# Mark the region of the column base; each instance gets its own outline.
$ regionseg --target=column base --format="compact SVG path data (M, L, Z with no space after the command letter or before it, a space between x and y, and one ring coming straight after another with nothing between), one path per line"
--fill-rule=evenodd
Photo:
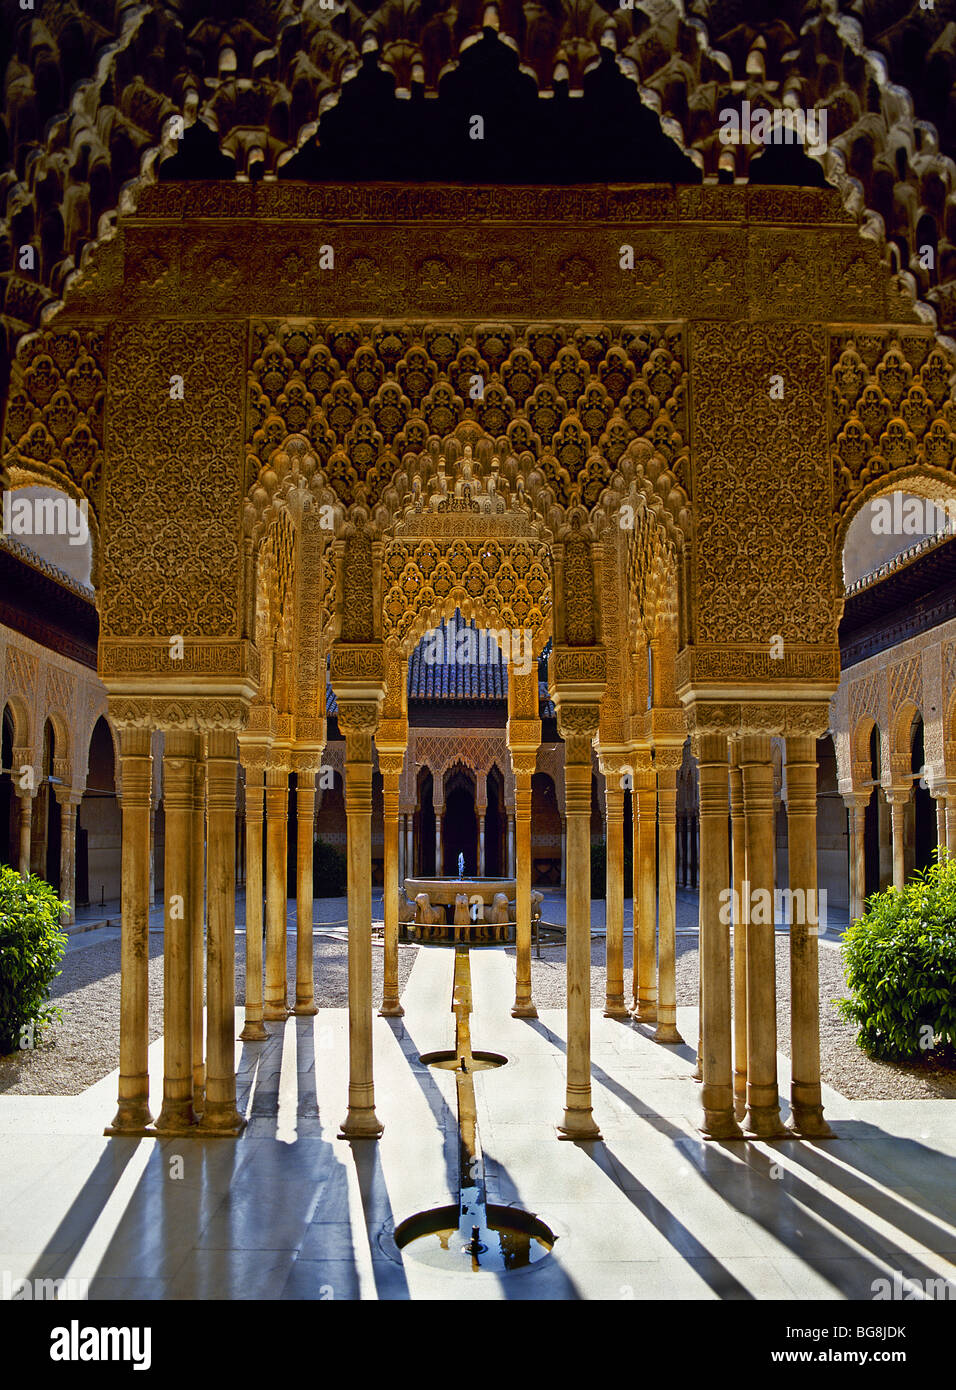
M563 1123L556 1127L558 1139L568 1141L604 1141L590 1110L574 1110L566 1109Z
M266 1041L271 1036L261 1020L249 1020L245 1024L239 1036L240 1041Z
M657 1023L657 1008L655 1002L641 1001L635 1008L631 1010L631 1015L638 1023Z
M791 1137L789 1132L783 1124L777 1107L761 1107L749 1106L743 1125L745 1137L763 1139L769 1139Z
M684 1040L674 1024L658 1023L653 1039L655 1042L666 1045L682 1044Z
M539 1017L537 1010L532 1001L522 1001L516 1000L511 1009L511 1016L515 1018L520 1018L535 1019Z
M378 1119L374 1109L358 1109L350 1108L346 1118L340 1128L337 1137L343 1140L378 1140L384 1131L384 1126Z
M140 1101L119 1101L116 1114L110 1126L103 1131L107 1135L142 1135L154 1121L146 1100Z
M404 1016L404 1010L400 1002L397 1000L384 1000L382 1006L379 1012L379 1017L400 1017Z
M744 1140L744 1135L733 1114L725 1110L709 1110L705 1109L703 1122L699 1127L699 1131L706 1140Z
M245 1128L247 1123L231 1102L210 1102L207 1107L201 1121L196 1130L197 1134L204 1137L237 1137Z
M623 994L607 996L603 1016L612 1019L629 1019L631 1015L625 1003Z
M287 1006L280 1006L265 1004L263 1011L263 1019L267 1021L285 1021L290 1012Z
M834 1132L824 1117L822 1106L814 1106L792 1105L792 1116L786 1131L795 1137L804 1138L823 1139L836 1138Z
M297 1016L316 1016L320 1011L313 1001L309 1000L302 1002L297 1001L291 1012Z
M155 1122L155 1133L160 1134L182 1134L194 1132L197 1124L197 1118L191 1100L170 1102L164 1101L160 1115Z

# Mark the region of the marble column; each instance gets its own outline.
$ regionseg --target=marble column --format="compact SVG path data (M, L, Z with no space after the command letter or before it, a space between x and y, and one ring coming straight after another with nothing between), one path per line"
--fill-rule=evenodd
M948 791L946 802L946 836L945 843L951 855L956 856L956 789Z
M657 918L657 800L656 779L649 753L645 751L636 754L635 788L638 811L637 820L637 853L634 870L636 879L634 907L637 918L634 948L637 983L637 1007L633 1015L639 1022L656 1022L658 1007L657 965L656 956Z
M164 920L164 1085L162 1111L156 1122L157 1133L184 1133L197 1122L193 1105L192 1045L192 932L193 896L196 890L193 856L193 819L196 759L199 754L199 735L190 730L172 729L166 732L163 768L165 813Z
M263 873L262 840L263 835L264 761L244 758L246 776L245 807L246 844L245 935L246 969L245 992L245 1024L240 1036L243 1041L263 1041L270 1036L263 1022Z
M339 1135L346 1139L378 1139L384 1128L378 1119L374 1106L371 969L371 876L372 738L380 717L380 705L366 701L345 703L338 691L338 723L346 741L345 782L345 803L347 820L349 1057L348 1112Z
M629 1018L629 1013L624 998L623 959L624 864L624 791L621 785L621 770L624 765L623 759L604 761L607 836L606 847L606 983L604 1016L611 1018Z
M770 735L749 733L740 739L739 759L742 772L748 877L741 906L747 930L748 1064L746 1128L755 1136L767 1138L786 1134L780 1119L776 1061L776 1018L775 943L773 917L775 820L774 782Z
M486 808L482 807L478 811L478 843L477 872L478 876L486 876L485 830L485 824Z
M266 1021L282 1021L287 1017L287 876L288 793L288 768L280 764L266 768L266 949L264 1017Z
M531 964L532 931L531 922L531 820L532 780L536 759L536 751L512 749L510 751L514 770L515 792L516 910L516 993L511 1012L513 1017L534 1018L538 1016L532 997Z
M936 804L937 830L936 845L945 847L946 843L946 799L944 795L940 794L935 796Z
M404 879L408 876L405 864L406 856L406 817L405 813L399 813L398 820L398 882L400 887L404 883Z
M886 791L886 800L890 807L892 836L893 885L901 891L905 885L905 811L911 793L909 788L890 787Z
M61 925L72 925L75 921L76 843L76 830L77 814L82 794L69 788L56 788L56 794L61 810L60 887L59 896L69 904L61 915Z
M435 877L443 877L442 834L442 824L444 812L444 805L434 806L435 820Z
M742 905L742 897L748 876L746 860L746 827L744 818L742 773L739 764L739 745L735 738L730 744L730 766L729 775L732 863L733 977L734 1094L736 1105L742 1109L746 1106L747 1063L747 928Z
M32 838L32 828L34 797L33 792L18 792L19 810L19 871L22 878L29 879L31 872Z
M148 1044L148 1004L150 840L150 801L152 774L151 737L149 729L120 726L120 750L122 789L120 1049L120 1063L117 1112L107 1133L141 1133L152 1120L149 1105Z
M865 899L866 866L865 859L865 812L870 799L870 792L849 795L844 798L848 810L849 824L849 852L850 902L849 913L851 922L861 917L864 911Z
M790 910L791 1038L791 1129L802 1137L832 1137L832 1132L823 1115L820 1067L820 1009L818 955L818 936L821 915L817 887L817 783L816 738L810 734L786 738L786 765Z
M378 754L379 768L383 781L384 821L384 971L383 1003L379 1013L385 1017L399 1017L404 1014L399 995L398 962L398 943L400 874L399 870L400 848L399 784L404 763L404 753L385 752L379 747Z
M515 843L515 816L513 811L508 813L508 838L507 842L508 864L508 876L513 878L516 877Z
M414 877L414 815L410 813L407 817L406 842L406 877Z
M297 1016L313 1016L319 1012L315 1002L313 927L313 859L316 773L320 758L293 753L294 768L297 777L296 826L296 1000L293 1011Z
M701 733L695 736L699 773L699 805L701 848L701 878L699 898L699 955L701 966L701 1060L703 1121L702 1132L710 1139L741 1138L741 1132L735 1117L731 1021L730 914L724 909L730 876L727 827L728 809L728 750L726 733Z
M590 945L591 921L590 868L590 830L592 769L591 748L598 724L597 706L559 706L559 727L565 742L565 796L569 864L566 919L567 951L567 1092L564 1119L559 1129L560 1137L570 1140L601 1139L600 1132L592 1114L590 1064Z
M238 754L236 733L230 730L212 729L207 733L207 779L207 1056L205 1102L202 1129L220 1134L237 1135L246 1124L236 1108L235 1040L235 831Z
M191 816L191 885L189 895L189 925L192 980L191 1013L193 1096L194 1111L202 1113L205 1086L204 1007L205 909L205 859L206 837L205 810L205 782L206 772L200 743L194 770L193 801Z
M682 759L682 748L658 748L655 753L658 789L658 891L659 913L658 944L658 988L656 1041L665 1044L677 1044L684 1042L676 1026L676 817L677 777Z
M566 815L561 814L561 838L560 861L560 886L565 888L566 882L567 840L567 820Z

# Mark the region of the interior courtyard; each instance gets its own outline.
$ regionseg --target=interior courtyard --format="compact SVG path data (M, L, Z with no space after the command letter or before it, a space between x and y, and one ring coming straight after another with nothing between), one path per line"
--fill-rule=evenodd
M61 1297L97 1300L882 1302L956 1297L956 1068L894 1066L864 1054L835 1001L847 990L840 946L874 894L905 887L956 845L956 30L941 5L806 3L483 4L36 0L4 37L0 600L0 864L54 885L66 944L49 1035L0 1059L0 1300L53 1281ZM825 113L824 149L722 139L723 112Z

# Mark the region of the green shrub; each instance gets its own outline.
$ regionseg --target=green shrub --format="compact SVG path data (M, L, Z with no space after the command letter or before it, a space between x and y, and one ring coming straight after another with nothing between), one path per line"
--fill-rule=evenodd
M333 846L319 839L313 846L313 890L316 897L332 897L345 895L347 887L347 860L345 855Z
M894 887L869 897L864 917L851 924L843 939L842 951L850 997L837 1002L842 1017L859 1024L858 1042L862 1049L875 1058L900 1062L915 1061L942 1043L956 1047L956 860L950 859L944 850L937 850L938 863L914 875L901 892Z
M47 1003L52 982L60 972L59 968L68 939L60 929L60 912L65 906L48 883L33 875L25 881L14 868L0 865L0 1055L11 1053L24 1045L35 1045L44 1027L62 1016L60 1009Z

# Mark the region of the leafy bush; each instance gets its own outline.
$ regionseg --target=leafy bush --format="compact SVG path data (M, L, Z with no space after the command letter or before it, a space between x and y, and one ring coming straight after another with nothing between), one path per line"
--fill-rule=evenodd
M333 846L319 839L313 846L313 890L316 897L332 897L345 895L347 887L347 860L345 855Z
M14 868L0 865L0 1056L21 1048L22 1039L35 1046L44 1027L62 1016L60 1009L46 1003L66 947L67 937L60 929L60 912L65 906L48 883L33 875L25 881Z
M837 1002L841 1016L859 1025L858 1045L876 1059L913 1062L942 1043L956 1047L956 860L949 858L945 850L937 850L937 864L915 874L902 891L892 888L869 897L864 916L853 923L843 937L842 953L851 997Z

